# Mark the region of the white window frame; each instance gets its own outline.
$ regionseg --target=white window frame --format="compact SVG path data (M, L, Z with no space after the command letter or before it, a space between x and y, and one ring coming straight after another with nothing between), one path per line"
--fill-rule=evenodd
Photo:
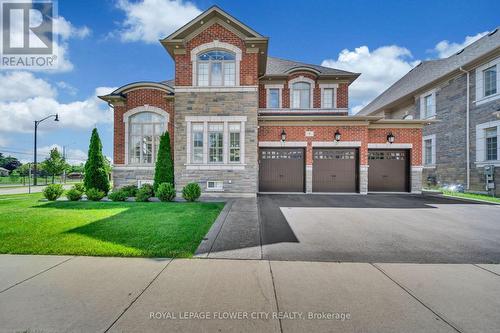
M135 115L139 113L146 112L150 112L155 113L165 118L165 126L164 131L168 131L169 119L169 113L162 109L157 107L152 106L145 104L147 105L140 106L132 109L128 111L123 114L123 120L125 128L124 139L125 146L124 148L125 152L124 161L124 165L134 165L154 168L155 161L151 164L135 164L129 163L129 153L130 149L129 144L129 136L130 118Z
M491 165L500 166L500 120L492 121L476 125L476 164L480 167L487 165ZM493 127L496 127L497 133L497 160L486 160L486 130Z
M496 100L500 98L500 84L499 86L500 78L500 57L497 58L492 60L484 64L477 68L475 72L476 80L476 100L473 102L477 104L475 105L480 105L486 103ZM497 85L497 90L496 94L493 94L488 96L484 96L484 70L496 65L496 71L497 75L496 79Z
M198 86L197 81L198 55L213 50L218 50L231 52L235 54L235 86L219 86L225 88L236 87L240 87L240 63L242 59L242 50L236 46L228 43L222 42L218 40L214 40L213 42L203 44L196 47L191 50L192 74L192 86ZM200 86L206 88L214 87L209 85L207 86ZM209 83L210 85L210 78Z
M245 127L247 120L247 116L186 116L185 118L187 131L186 134L186 168L192 170L240 170L245 168ZM208 123L223 123L223 159L222 163L209 162L208 155ZM192 123L203 123L204 132L203 139L203 163L193 163L191 149L192 151ZM230 162L229 153L230 153L229 144L229 123L240 123L240 162Z
M436 118L436 90L434 89L420 95L420 119L432 119ZM425 101L426 97L429 97L429 95L432 99L432 103L431 108L432 106L432 111L430 115L426 115L426 106Z
M333 89L333 96L332 107L327 109L335 109L337 108L337 96L338 84L319 84L321 91L321 107L324 109L326 109L325 105L324 104L325 99L324 96L324 90L327 89Z
M219 180L213 181L211 180L206 182L206 191L224 191L224 186L223 188L224 182ZM211 184L214 186L209 186Z
M270 109L276 109L270 107L269 97L270 95L270 89L279 89L279 107L277 108L281 109L282 107L282 98L283 94L282 93L284 86L284 84L267 84L265 85L266 93L266 107Z
M422 140L422 163L425 169L426 168L435 168L436 164L436 135L434 134L432 135L428 135L423 137ZM425 142L428 140L432 141L431 142L431 162L430 164L426 164L426 155Z
M299 110L304 108L294 108L293 105L293 84L296 83L302 82L309 83L310 85L310 90L309 107L304 109L312 109L314 105L314 101L313 100L315 85L315 81L309 78L302 76L300 76L288 81L288 85L290 101L289 100L290 109L297 109Z

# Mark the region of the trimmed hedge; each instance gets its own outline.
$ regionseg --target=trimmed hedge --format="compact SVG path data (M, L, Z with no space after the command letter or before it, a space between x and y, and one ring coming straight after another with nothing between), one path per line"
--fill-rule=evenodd
M195 201L200 197L201 193L201 187L196 183L189 183L184 187L182 191L182 195L184 199L191 202Z

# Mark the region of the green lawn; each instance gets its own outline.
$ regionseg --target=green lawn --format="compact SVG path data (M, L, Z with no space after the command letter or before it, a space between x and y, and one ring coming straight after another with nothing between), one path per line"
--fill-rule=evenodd
M500 203L500 198L486 195L469 193L464 193L448 191L443 190L443 194L446 196L458 197L463 198L471 199L480 200L491 202Z
M224 203L146 203L124 202L38 202L42 195L38 194L8 195L0 196L0 253L33 254L57 254L103 256L166 257L191 257L204 236L223 208Z

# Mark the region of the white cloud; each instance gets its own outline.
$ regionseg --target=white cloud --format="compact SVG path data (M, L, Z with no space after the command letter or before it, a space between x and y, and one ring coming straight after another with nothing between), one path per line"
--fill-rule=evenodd
M19 101L34 97L45 97L52 98L56 96L56 91L47 81L37 78L31 72L17 71L13 71L11 72L0 73L0 102Z
M53 20L55 29L54 29L57 34L64 40L73 39L77 38L78 39L82 39L88 37L92 31L86 26L80 27L75 27L72 23L67 21L64 17L60 16Z
M0 133L17 132L31 132L34 120L43 118L48 115L58 113L60 118L60 123L48 122L39 130L55 128L58 126L64 126L64 128L85 129L91 128L98 123L112 123L112 113L106 103L98 99L97 96L113 91L116 88L98 87L93 95L83 100L66 103L60 103L56 98L57 89L48 82L40 78L36 78L33 74L24 72L7 73L18 80L0 80L0 95L4 94L5 96L0 97ZM20 77L26 80L19 80Z
M456 53L465 47L476 41L487 34L488 34L488 30L484 32L480 32L473 36L466 36L463 42L461 43L449 42L448 40L444 40L437 43L432 52L435 52L439 58L445 58L450 56Z
M156 43L159 39L167 36L200 14L201 10L191 3L183 0L145 0L134 2L127 0L119 0L117 4L118 8L125 12L126 18L120 25L119 29L111 34L117 36L123 41L127 42L134 41L142 41L148 43Z
M72 165L83 163L87 160L88 153L80 149L75 149L68 146L65 150L66 161ZM57 144L53 144L51 145L42 147L37 149L37 156L40 160L44 160L50 155L50 151L54 148L58 148L56 149L63 155L63 147Z
M351 51L347 49L342 50L336 59L327 59L322 62L322 66L331 67L348 71L361 73L361 76L351 85L349 90L350 104L354 105L351 110L353 114L357 113L367 104L404 75L416 65L418 61L413 60L411 53L408 49L394 45L389 46L382 46L372 51L366 46L361 46Z

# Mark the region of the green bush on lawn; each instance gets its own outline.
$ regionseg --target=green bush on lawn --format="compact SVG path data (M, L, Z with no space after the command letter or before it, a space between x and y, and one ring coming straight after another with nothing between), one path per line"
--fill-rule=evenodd
M159 185L157 190L156 191L156 197L158 197L161 201L165 202L167 201L171 201L175 198L176 194L175 187L170 183L163 183Z
M118 190L114 191L108 195L108 198L113 201L125 201L128 197L126 192L120 189L121 190Z
M200 197L201 193L201 187L196 183L189 183L184 187L182 191L182 195L184 199L191 202L195 201Z
M60 184L51 184L44 188L43 193L44 197L50 201L54 201L58 199L64 192L63 186Z
M150 198L154 196L154 192L153 187L151 184L145 184L141 186L141 187L137 192L135 200L141 202L148 202Z
M104 192L96 188L89 188L91 189L87 189L86 193L87 197L88 200L95 201L99 201L104 198L105 194Z

